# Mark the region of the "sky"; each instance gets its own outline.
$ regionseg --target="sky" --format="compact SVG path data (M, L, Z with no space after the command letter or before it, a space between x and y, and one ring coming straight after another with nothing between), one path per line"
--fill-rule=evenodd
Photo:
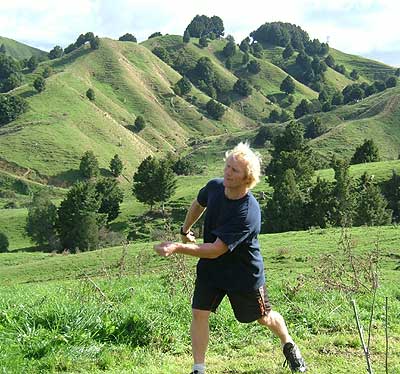
M47 51L56 45L64 47L75 41L79 34L91 31L101 37L117 38L128 32L136 36L139 42L147 39L151 33L158 31L164 34L182 34L186 27L195 15L219 16L224 21L225 35L233 35L237 43L266 22L279 21L293 23L305 30L312 39L317 38L322 42L328 41L330 46L347 53L359 55L377 60L396 67L400 67L400 29L399 24L400 4L399 0L336 0L332 1L312 0L255 0L251 1L213 0L72 0L66 1L54 0L0 0L0 36L7 37Z

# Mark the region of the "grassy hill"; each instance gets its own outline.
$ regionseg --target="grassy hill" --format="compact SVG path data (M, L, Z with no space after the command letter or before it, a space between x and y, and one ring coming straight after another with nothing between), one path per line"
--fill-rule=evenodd
M4 45L6 50L6 54L11 56L19 60L28 59L32 56L37 56L35 57L46 59L47 57L47 52L41 50L16 41L15 40L0 36L0 45Z

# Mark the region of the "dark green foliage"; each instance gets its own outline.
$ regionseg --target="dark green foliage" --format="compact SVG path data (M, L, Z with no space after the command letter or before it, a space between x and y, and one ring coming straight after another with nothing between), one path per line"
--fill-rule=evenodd
M357 205L355 214L354 223L356 226L361 225L376 226L389 224L391 220L391 211L387 210L388 203L382 194L378 186L374 183L373 178L366 173L364 173L361 177L358 184Z
M294 50L291 44L289 42L285 48L282 53L282 56L285 60L289 58L293 55L294 51Z
M71 43L71 44L67 46L64 50L64 53L67 54L68 54L75 50L77 47L75 43Z
M121 159L119 157L117 153L111 160L110 163L110 170L114 177L118 177L121 175L123 168L123 163Z
M201 169L192 158L188 157L182 157L175 161L172 166L173 171L178 175L195 175L201 173Z
M262 43L253 42L250 47L250 51L254 56L258 58L262 58L262 54L263 48L261 44Z
M248 63L247 68L248 72L252 74L256 74L260 72L261 70L261 66L259 62L255 60L252 60Z
M400 77L400 68L397 68L395 72L395 76Z
M159 47L155 47L152 51L154 54L166 63L168 64L170 63L170 59L168 51L163 47L161 46L157 46Z
M295 83L293 79L292 79L290 75L288 75L282 82L280 86L280 90L286 93L286 94L290 94L294 93L295 89Z
M344 98L342 93L340 92L336 92L333 96L331 101L332 105L341 105L343 104L343 100Z
M295 173L293 169L286 169L280 182L274 189L272 199L268 201L265 212L266 232L279 232L297 230L304 228L305 224L303 217L304 203L302 194L296 181Z
M0 233L0 253L3 253L8 252L9 246L9 242L8 238L5 233L1 232Z
M18 61L11 57L3 54L0 54L0 83L1 83L5 80L12 74L19 74L21 71L21 67Z
M207 113L213 118L217 120L221 119L224 114L226 109L225 109L223 105L212 99L207 102L206 107Z
M137 40L136 37L132 34L130 33L126 33L120 37L119 38L118 40L121 41L126 41L135 42L136 44Z
M33 85L37 92L39 93L45 90L46 86L46 82L44 78L41 76L39 76L34 80Z
M202 36L201 38L200 36L199 42L199 46L202 48L204 48L208 46L208 41L206 36Z
M350 77L354 80L358 80L359 78L359 74L354 68L350 73Z
M372 85L367 86L365 90L365 96L367 97L372 95L378 92L377 91L377 90L374 84L370 84Z
M45 79L50 77L53 71L51 67L50 66L46 66L43 71L42 74L43 78L45 78Z
M303 190L311 183L309 183L314 172L314 166L313 155L311 150L304 140L304 130L301 124L291 121L285 128L284 133L274 139L274 150L272 154L272 160L265 170L266 175L268 179L268 183L274 188L282 182L285 171L289 169L293 170L296 180L299 185L301 190Z
M6 54L6 48L3 43L2 45L1 43L0 50L0 54Z
M266 141L272 141L273 137L273 134L270 127L268 126L261 126L258 131L256 135L253 140L252 144L256 147L262 147L264 146Z
M250 33L250 35L254 40L284 47L291 43L293 47L298 50L302 49L302 44L309 40L308 34L299 27L293 24L280 22L274 22L270 23L266 23L261 26L256 30Z
M324 62L325 60L326 65L332 68L334 68L336 64L335 60L334 59L331 55L329 55L325 58Z
M123 194L121 190L118 185L118 183L115 179L109 178L101 178L96 184L96 190L101 201L98 213L107 214L107 222L110 222L117 218L120 212L119 208L123 200Z
M329 101L330 99L328 94L325 90L321 90L321 92L319 94L318 99L321 103L324 102Z
M99 166L98 161L95 155L94 155L93 151L86 151L82 157L80 163L79 169L81 174L83 177L88 179L97 177L99 174Z
M160 32L155 32L151 34L148 38L149 39L156 37L162 36L162 33Z
M38 58L35 56L31 56L27 62L27 66L28 68L31 72L35 70L37 67L39 63Z
M328 112L332 110L332 106L330 102L328 101L327 101L323 103L321 109L324 112Z
M306 206L306 214L308 226L314 226L322 228L326 228L330 224L331 216L331 212L333 204L332 201L332 193L333 187L331 183L317 176L317 181L311 188L309 201Z
M145 127L146 126L146 122L143 116L139 115L140 116L137 116L134 123L136 133L142 131Z
M392 77L387 78L385 82L386 86L386 88L396 87L397 85L397 78L394 76L390 76Z
M105 220L103 215L97 213L100 207L101 201L97 192L95 184L88 182L78 182L69 190L66 198L62 201L58 211L58 215L57 226L62 246L65 248L73 250L77 248L81 250L88 250L97 249L99 242L98 235L99 227L103 225Z
M49 59L54 59L58 58L62 56L64 52L62 48L61 47L57 45L50 51L48 55Z
M23 113L28 109L28 105L24 98L18 96L0 95L0 125L8 123L16 119Z
M322 56L326 55L329 51L329 47L327 43L322 43L317 39L316 39L311 40L313 41L309 40L304 41L304 47L305 51L308 55L313 56L317 55Z
M250 39L251 38L247 37L246 38L242 40L239 46L239 48L242 52L247 53L250 51Z
M312 118L307 127L306 136L307 138L311 138L312 139L317 137L325 133L326 131L326 126L322 124L321 118L318 116Z
M232 68L232 60L230 57L226 59L225 64L226 69L231 70Z
M183 43L187 44L188 43L190 42L190 34L188 30L187 29L184 31L183 38Z
M176 93L180 95L184 95L188 94L191 90L192 85L190 81L187 77L183 77L175 84L174 89Z
M396 170L392 170L392 177L388 180L384 182L382 187L383 193L388 202L388 207L393 213L393 220L396 222L400 222L400 175L397 174Z
M100 38L97 36L89 40L90 44L90 48L93 50L95 50L99 49L100 45Z
M86 35L80 34L77 39L75 43L75 47L78 48L83 45L88 41L85 36Z
M45 192L40 192L35 194L31 203L28 209L28 213L26 225L26 233L34 242L41 246L45 246L54 244L57 236L56 230L57 214L57 208L51 201L49 195Z
M308 114L312 113L312 105L308 100L304 99L298 104L299 105L295 108L294 115L294 116L296 119Z
M252 91L252 88L249 83L245 79L239 78L235 83L233 87L234 92L235 92L242 96L246 96L244 97L251 95Z
M343 96L343 100L344 104L350 103L351 102L355 102L364 98L365 94L364 90L360 87L362 86L358 84L352 84L345 87L342 92Z
M223 36L224 32L224 28L222 19L218 16L214 16L210 18L204 15L196 15L189 24L186 29L189 33L191 37L195 37L199 38L202 36L206 36L212 33L214 34L216 38Z
M7 92L12 90L17 87L21 85L22 81L22 75L18 72L10 74L8 78L4 80L3 81L1 85L1 91L3 92Z
M280 120L280 116L281 116L278 110L277 109L273 109L270 113L270 114L268 118L268 122L275 123L279 122Z
M343 64L341 65L335 65L333 68L333 69L341 74L346 75L346 69L344 65Z
M223 51L224 56L228 58L234 56L236 52L236 46L235 42L231 40L232 41L228 41L228 42L224 47L222 53Z
M171 167L171 163L167 160L162 160L160 161L150 156L142 162L133 177L133 193L137 199L139 201L149 205L151 209L155 203L160 202L163 204L172 196L176 188L176 177Z
M21 179L17 179L13 184L13 187L17 193L24 195L29 195L31 191L30 192L30 188L27 182Z
M355 196L352 178L350 177L349 170L349 163L345 160L334 159L332 162L332 166L335 174L335 179L332 196L332 206L331 221L334 225L339 226L348 227L352 225L353 218L356 204L355 200Z
M372 139L366 140L368 139L366 139L363 144L356 148L355 152L351 160L351 164L355 164L379 161L380 157L379 156L379 150L377 146Z
M93 89L91 88L90 88L86 91L86 95L87 97L90 101L94 101L95 99L95 93Z

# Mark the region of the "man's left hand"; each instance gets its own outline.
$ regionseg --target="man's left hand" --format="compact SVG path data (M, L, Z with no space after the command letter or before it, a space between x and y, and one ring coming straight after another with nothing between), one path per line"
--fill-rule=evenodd
M162 242L162 243L154 245L154 249L160 256L167 257L174 253L176 250L178 246L178 243L172 242Z

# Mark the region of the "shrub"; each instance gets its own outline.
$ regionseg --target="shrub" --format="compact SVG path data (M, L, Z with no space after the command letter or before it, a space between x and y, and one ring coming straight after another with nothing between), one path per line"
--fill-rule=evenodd
M4 233L0 232L0 253L3 253L8 252L9 245L9 241L7 236Z

